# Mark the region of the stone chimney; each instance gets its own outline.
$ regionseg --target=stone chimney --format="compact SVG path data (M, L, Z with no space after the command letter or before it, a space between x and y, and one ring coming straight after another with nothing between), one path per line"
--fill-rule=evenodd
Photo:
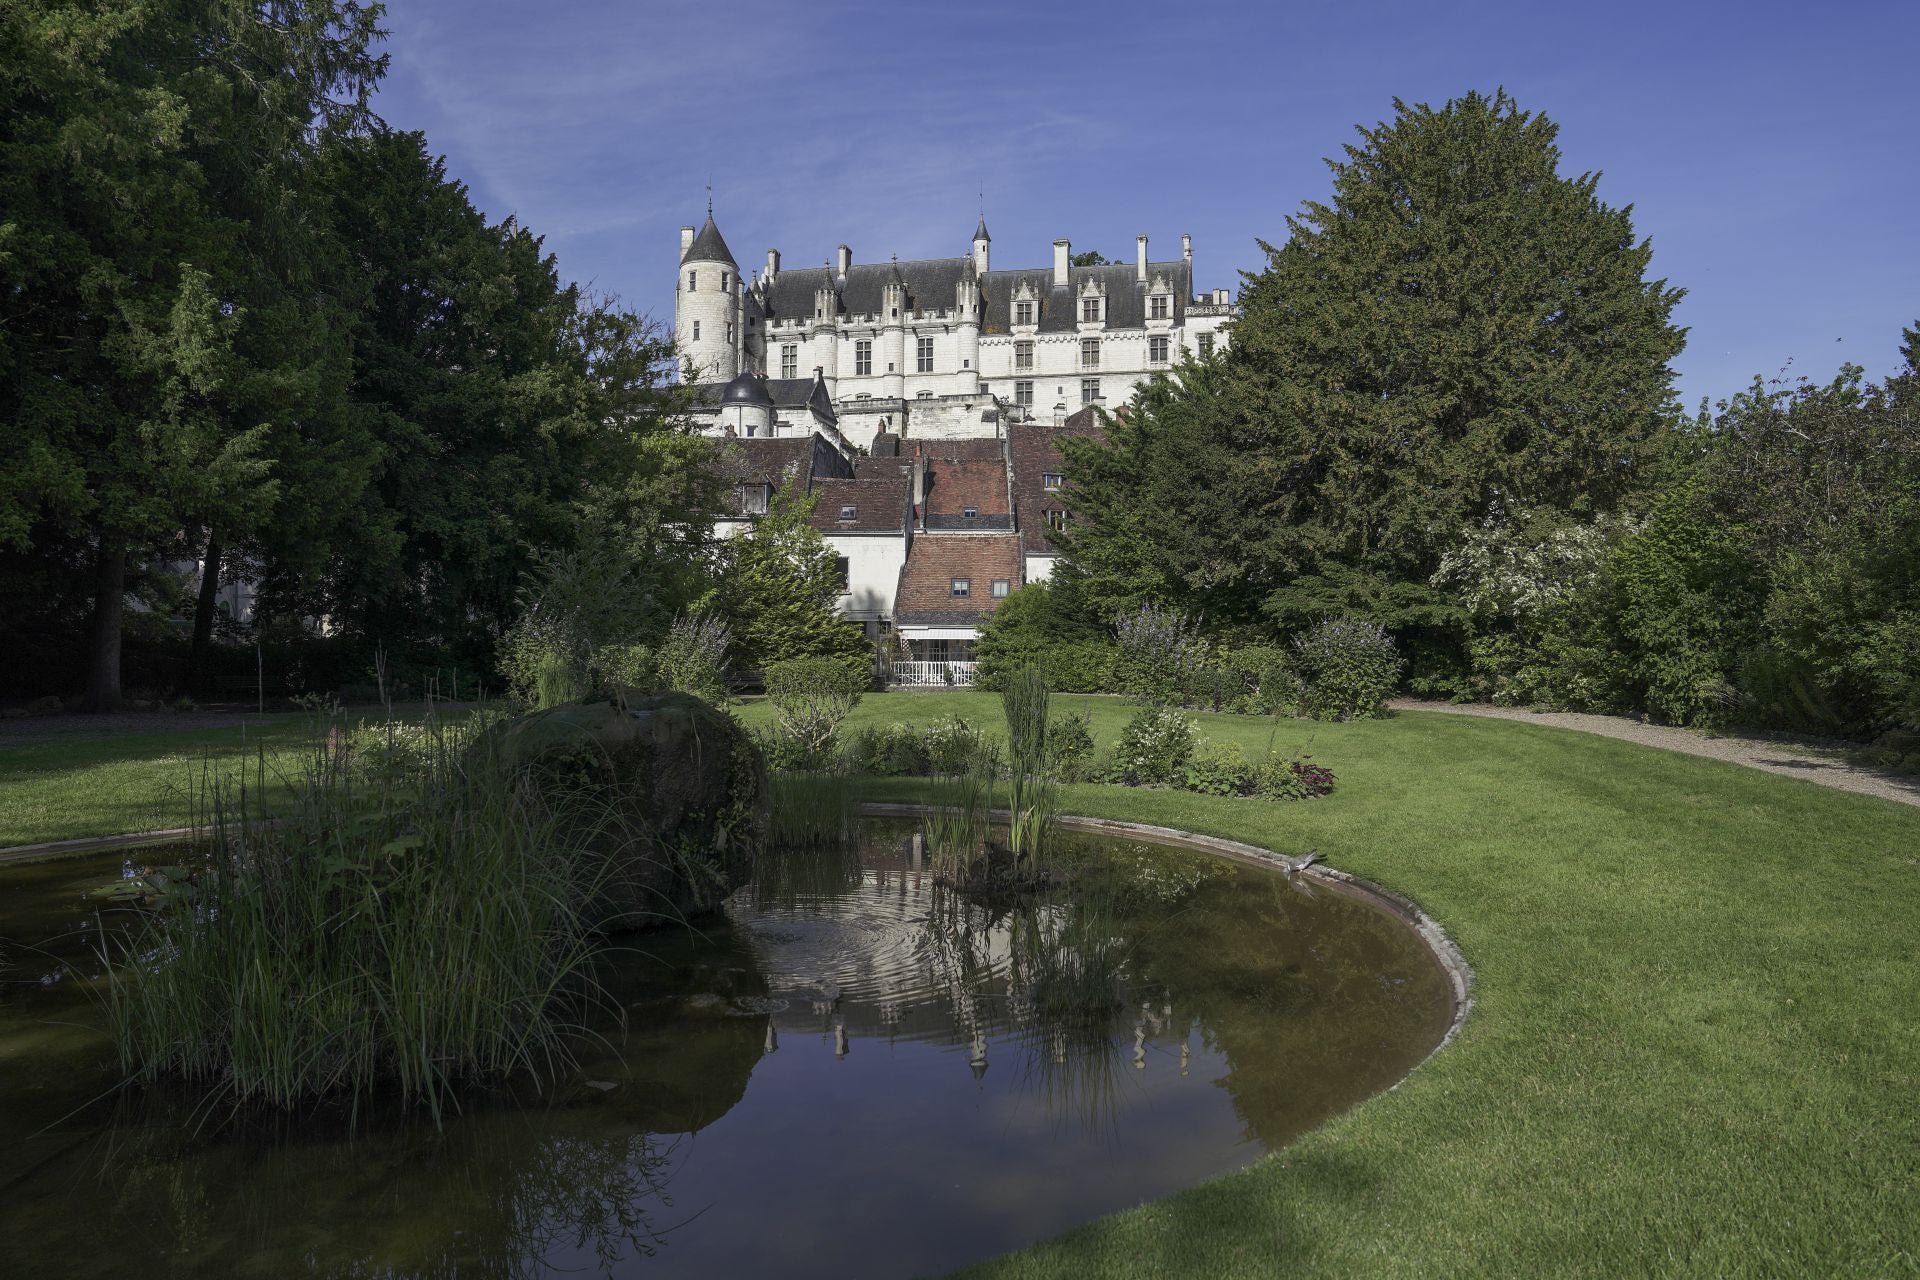
M1136 237L1136 282L1144 284L1148 279L1148 235L1141 234Z
M924 531L926 486L926 464L923 446L916 443L911 473L912 487L912 500L914 512L914 523L917 529Z
M1070 241L1066 239L1056 239L1053 243L1053 288L1064 289L1068 287L1071 255Z
M780 265L780 252L774 248L769 248L767 252L765 279L770 282L777 276Z
M849 274L852 263L851 248L844 244L840 244L837 249L836 263L838 276L844 278Z
M695 227L688 225L680 228L680 249L683 257L692 244L695 234Z

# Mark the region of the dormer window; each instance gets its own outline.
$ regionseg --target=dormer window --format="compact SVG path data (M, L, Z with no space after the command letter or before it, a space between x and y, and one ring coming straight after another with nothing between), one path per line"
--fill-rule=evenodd
M767 512L772 486L764 485L743 485L739 491L739 510L745 515L763 515Z
M970 598L970 578L956 577L950 580L950 587L952 598Z
M978 507L970 505L963 507L963 517L968 518L977 518L979 514Z
M1015 318L1014 323L1018 325L1031 325L1035 323L1035 303L1031 301L1020 301L1015 303Z
M852 521L856 519L857 513L857 505L842 505L839 509L838 519L841 521Z
M1064 510L1058 509L1051 509L1046 512L1046 522L1050 529L1056 532L1063 532L1066 526L1066 514Z
M1101 319L1101 300L1097 297L1090 297L1082 299L1082 314L1081 318L1083 322L1096 323Z
M1043 488L1049 492L1058 490L1064 486L1064 475L1060 473L1043 473Z
M1149 315L1151 319L1161 320L1170 318L1171 304L1170 296L1165 294L1155 294L1149 300Z

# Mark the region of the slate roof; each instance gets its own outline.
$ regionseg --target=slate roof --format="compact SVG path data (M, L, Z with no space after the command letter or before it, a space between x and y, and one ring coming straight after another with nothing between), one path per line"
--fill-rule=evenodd
M789 481L796 481L804 487L812 483L813 439L810 435L805 437L774 438L762 437L728 440L728 453L736 460L731 470L737 483L761 483L779 487Z
M812 527L825 533L890 533L897 536L903 534L910 487L904 475L879 479L828 479L816 481L813 491L819 496L811 519ZM852 520L840 520L840 510L846 506L854 506L856 514Z
M1009 581L1011 591L1020 587L1022 558L1018 536L920 535L913 540L897 587L894 612L896 622L912 625L976 625L998 605L991 592L991 582L997 579ZM950 584L955 577L970 578L970 594L965 598L954 598Z
M1043 477L1048 473L1062 473L1063 463L1057 441L1063 437L1099 438L1103 432L1100 425L1089 416L1076 424L1071 417L1064 425L1027 423L1014 425L1010 430L1010 438L1017 523L1024 537L1028 554L1054 554L1056 550L1049 538L1048 512L1065 509L1058 494L1046 491Z
M764 310L769 320L813 319L815 292L830 284L838 293L842 313L849 316L882 315L884 287L897 276L906 286L908 310L929 313L956 307L958 283L976 273L970 256L853 265L843 279L827 267L784 269L776 275L768 291ZM983 333L1011 333L1012 295L1021 282L1031 283L1039 301L1038 332L1073 332L1077 330L1080 289L1090 277L1101 280L1107 295L1107 329L1140 329L1145 323L1145 288L1136 282L1133 263L1070 268L1068 289L1054 291L1051 268L996 270L977 275L984 305ZM1182 320L1192 287L1190 264L1183 259L1149 263L1149 279L1165 275L1172 291L1174 322Z
M738 266L709 212L702 227L681 258L682 263L710 261Z

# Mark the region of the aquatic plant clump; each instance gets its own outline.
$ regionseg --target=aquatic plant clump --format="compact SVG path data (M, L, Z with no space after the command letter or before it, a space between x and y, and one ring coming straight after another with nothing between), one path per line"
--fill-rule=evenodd
M316 749L297 777L270 778L263 760L237 788L213 783L205 796L206 862L193 877L193 893L165 895L125 941L125 956L108 955L107 1015L121 1065L137 1081L177 1077L212 1087L216 1096L286 1107L332 1095L359 1105L381 1095L428 1106L438 1121L460 1084L520 1076L548 1082L571 1067L573 1042L597 996L591 973L604 945L585 915L607 866L585 848L593 823L582 808L501 764L489 735L436 724L408 786L395 785L393 769L362 771L338 734Z

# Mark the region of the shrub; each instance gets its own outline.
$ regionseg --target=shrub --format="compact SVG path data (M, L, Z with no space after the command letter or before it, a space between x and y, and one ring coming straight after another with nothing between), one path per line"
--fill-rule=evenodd
M714 614L701 613L676 617L659 652L656 666L658 682L662 688L699 697L715 705L723 705L727 699L729 688L728 668L731 631L724 619Z
M1397 685L1403 663L1392 640L1382 626L1362 618L1328 618L1294 640L1294 648L1304 686L1302 706L1307 713L1320 720L1346 720L1374 718L1384 714L1384 704Z
M1062 781L1077 782L1087 776L1094 748L1090 712L1068 713L1052 723L1049 738L1049 751L1053 770Z
M1104 692L1112 690L1114 648L1099 628L1076 616L1073 610L1065 606L1051 583L1044 581L1023 586L995 609L982 626L973 651L977 662L976 687L997 692L1008 675L1029 664L1043 668L1050 689L1057 692Z
M930 771L926 737L922 730L912 725L895 723L882 726L869 726L859 731L848 745L846 754L848 766L855 772L883 776L926 776Z
M929 771L936 775L955 776L965 773L990 746L985 734L960 717L950 715L930 723L924 730L924 741Z
M820 767L830 761L841 724L859 702L870 680L865 654L852 657L802 657L767 664L764 673L765 689L773 711L776 735L784 739L805 767Z
M1277 645L1247 645L1227 651L1221 657L1221 665L1232 679L1231 698L1223 709L1243 714L1268 715L1292 714L1301 702L1301 683L1287 650Z
M1208 647L1188 618L1176 610L1149 603L1130 614L1122 614L1115 623L1117 646L1116 676L1123 692L1148 705L1165 705L1182 699L1188 688L1194 671L1203 666Z
M1124 728L1113 761L1114 771L1125 778L1148 783L1169 783L1178 778L1194 749L1196 723L1192 717L1177 709L1165 706L1146 706L1136 713Z
M1334 776L1329 769L1269 752L1252 769L1252 792L1261 798L1274 801L1300 800L1321 797L1331 793L1334 787Z
M1254 780L1254 769L1241 748L1234 744L1219 744L1203 739L1194 749L1182 772L1182 783L1187 790L1215 796L1238 796L1251 792Z
M605 645L595 653L593 663L595 682L602 686L618 686L642 690L658 688L658 671L657 656L650 646L640 643Z

